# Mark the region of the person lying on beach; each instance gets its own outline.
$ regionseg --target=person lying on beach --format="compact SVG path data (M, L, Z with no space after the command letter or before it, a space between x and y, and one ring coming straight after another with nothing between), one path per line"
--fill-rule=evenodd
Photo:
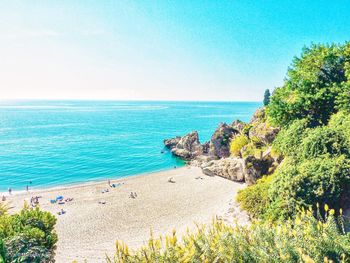
M175 181L173 177L169 177L171 178L168 178L168 182L173 183L175 183Z
M105 193L109 192L109 189L105 189L101 191L101 193Z
M62 215L66 213L66 210L65 212L62 208L61 211L56 214L61 215Z
M137 193L135 192L131 192L129 198L131 198L135 199L137 197Z

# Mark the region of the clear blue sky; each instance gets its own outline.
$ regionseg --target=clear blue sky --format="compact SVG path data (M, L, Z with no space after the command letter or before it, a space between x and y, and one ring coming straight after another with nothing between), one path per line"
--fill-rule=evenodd
M294 56L299 55L303 46L315 42L331 42L342 43L350 39L350 1L249 1L245 0L211 1L76 1L72 0L60 1L0 1L0 98L87 99L135 99L158 100L235 100L256 101L261 100L263 92L266 88L273 88L282 84L287 68Z

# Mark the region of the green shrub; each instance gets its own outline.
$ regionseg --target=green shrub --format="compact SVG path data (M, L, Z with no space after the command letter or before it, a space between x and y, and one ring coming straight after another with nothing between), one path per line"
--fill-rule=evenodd
M338 156L342 154L349 155L349 150L344 134L340 131L334 130L327 127L317 127L317 128L310 130L307 136L303 140L303 151L302 156L306 159L312 158L316 158L323 155L327 155Z
M268 193L272 178L272 176L266 176L258 180L256 184L249 186L243 189L238 192L237 199L242 209L246 210L252 217L257 218L262 218L268 208L270 201Z
M249 140L247 136L243 135L239 135L232 140L230 144L230 151L232 155L236 156L240 156L240 152L243 147L249 143Z
M6 258L4 244L2 240L0 238L0 263L5 263L5 256Z
M302 210L294 220L289 220L275 224L255 221L250 227L234 226L228 226L221 222L216 221L207 228L203 226L193 233L188 232L183 238L182 242L179 242L174 231L172 235L156 239L151 237L146 245L134 251L129 250L128 246L120 242L117 242L114 259L108 259L107 262L121 262L125 263L148 262L258 262L269 262L273 263L286 262L350 262L350 237L345 234L343 230L342 217L334 218L334 209L327 212L325 221L316 219L312 216L312 212Z
M3 240L4 252L2 257L6 256L5 262L53 262L55 245L57 241L57 235L54 230L54 227L56 223L56 218L48 212L41 211L39 208L30 208L25 206L19 213L12 215L3 214L0 218L0 240Z
M300 148L301 143L307 132L308 123L309 122L305 119L301 120L297 120L292 123L289 128L282 129L277 136L273 143L273 150L277 153L281 154L285 156L293 156L295 157L299 155L301 149Z
M330 204L335 207L339 207L346 204L341 204L342 196L349 193L350 187L350 160L343 156L333 158L327 157L307 159L301 163L293 163L293 161L288 162L278 169L273 178L269 192L269 196L271 200L271 205L267 213L272 219L285 218L294 214L296 206L308 207L315 203L326 204Z
M347 141L348 142L346 142L349 149L350 149L350 114L344 111L341 111L336 114L332 115L330 120L328 126L334 130L336 130L343 133Z

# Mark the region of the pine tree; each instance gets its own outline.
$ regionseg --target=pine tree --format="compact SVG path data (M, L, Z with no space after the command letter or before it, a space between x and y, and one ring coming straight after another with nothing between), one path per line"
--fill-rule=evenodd
M267 106L268 105L270 101L270 97L271 95L269 89L266 89L264 94L264 98L263 102L264 106Z

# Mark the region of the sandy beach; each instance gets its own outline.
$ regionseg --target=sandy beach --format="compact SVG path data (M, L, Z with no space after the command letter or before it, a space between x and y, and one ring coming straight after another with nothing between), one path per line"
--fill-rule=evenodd
M247 216L239 210L234 201L238 190L244 188L243 184L236 183L219 177L210 177L203 175L200 169L195 167L185 167L177 169L111 181L119 186L113 188L108 186L107 181L103 182L60 188L32 191L13 195L8 198L12 212L18 211L23 205L26 200L29 204L31 196L40 196L40 207L55 214L58 218L56 228L59 239L57 246L56 259L58 263L87 260L87 262L103 262L106 255L113 256L115 248L115 240L123 240L132 248L140 246L148 239L151 228L155 236L162 234L170 233L175 228L179 235L183 234L188 226L192 230L196 223L210 223L214 216L218 216L224 220L232 222L236 219L241 223L247 222ZM51 204L50 200L61 195L65 198L73 198L73 201L62 204ZM137 198L130 198L130 192L136 192ZM62 215L56 215L62 209L67 212ZM169 177L173 177L174 183L168 182ZM109 192L102 193L107 188Z

